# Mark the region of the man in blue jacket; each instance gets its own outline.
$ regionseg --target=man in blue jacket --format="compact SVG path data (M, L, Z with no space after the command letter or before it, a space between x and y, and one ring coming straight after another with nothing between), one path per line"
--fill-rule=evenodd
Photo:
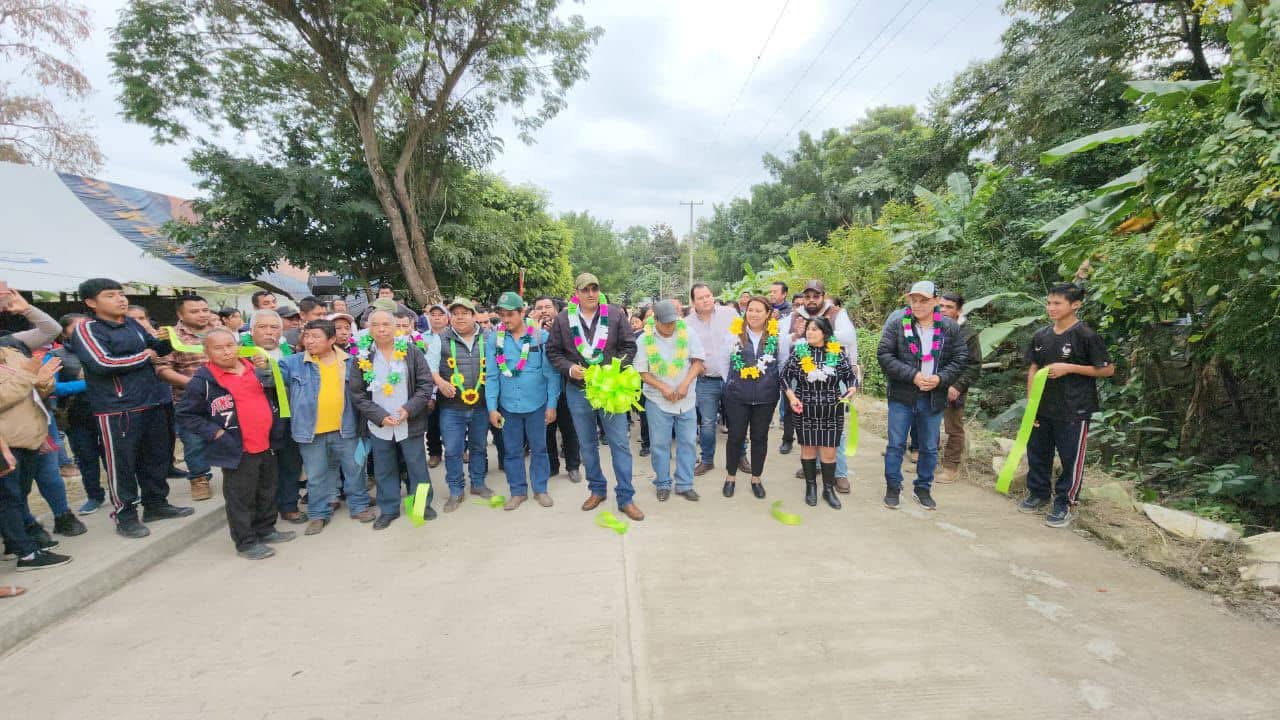
M919 281L912 286L907 295L908 306L891 314L885 324L877 351L878 359L887 381L889 413L888 422L888 444L885 455L886 508L897 509L903 479L901 469L909 431L914 424L920 448L913 498L926 510L936 510L936 503L930 495L937 461L939 430L948 395L948 388L961 379L967 369L968 349L957 323L941 314L933 281Z
M97 278L80 283L79 294L92 316L78 324L72 334L71 348L84 366L87 398L99 425L107 467L108 483L119 535L138 539L151 533L139 520L136 510L140 494L146 522L188 516L194 512L192 508L172 506L167 500L169 488L165 475L171 461L169 417L166 406L172 406L172 393L157 376L152 361L173 351L169 341L155 338L135 320L126 316L130 304L121 284L111 279Z

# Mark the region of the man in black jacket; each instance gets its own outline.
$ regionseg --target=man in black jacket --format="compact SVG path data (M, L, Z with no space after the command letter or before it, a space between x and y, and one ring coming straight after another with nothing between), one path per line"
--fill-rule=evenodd
M901 467L909 430L914 426L921 445L913 496L918 503L930 511L937 508L930 492L936 466L940 425L950 386L959 380L967 367L969 350L962 338L959 325L942 315L937 305L935 285L929 281L920 281L913 285L907 295L909 306L890 315L883 329L877 352L879 362L887 381L889 406L888 429L888 445L885 456L886 493L883 501L887 508L897 509L902 482Z
M145 522L188 516L194 512L190 507L175 507L167 501L169 488L165 475L172 459L168 407L172 402L171 390L157 377L152 361L173 351L169 341L153 337L137 321L125 315L130 305L121 285L113 280L98 277L81 283L78 294L91 312L91 317L79 323L72 334L71 348L83 364L89 403L97 419L107 460L108 482L119 535L137 539L151 534L138 518L136 509L140 490Z
M547 352L552 364L566 378L564 392L579 442L580 453L591 494L581 507L588 512L604 502L607 492L607 482L601 469L596 421L598 415L603 426L610 450L616 485L615 494L618 508L632 520L643 520L644 514L633 502L632 463L626 414L607 414L592 407L586 398L584 377L588 365L610 364L616 357L625 367L634 360L637 347L623 306L605 302L597 278L591 273L581 273L575 281L576 295L568 308L558 314L552 327Z

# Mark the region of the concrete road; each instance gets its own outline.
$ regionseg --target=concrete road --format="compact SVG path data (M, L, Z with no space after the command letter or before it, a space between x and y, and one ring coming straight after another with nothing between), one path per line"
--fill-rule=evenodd
M719 471L699 480L702 502L654 500L647 458L636 458L640 505L649 515L622 537L596 526L579 508L586 487L553 478L554 509L529 503L513 514L472 504L419 530L402 519L382 533L341 517L322 534L282 546L271 561L239 560L222 530L0 660L5 718L264 718L625 718L1274 718L1280 715L1280 630L1226 613L1205 596L1128 562L1072 532L1048 529L989 491L963 485L938 489L939 512L927 513L910 502L897 512L881 509L880 443L864 435L854 487L843 511L803 506L801 482L790 478L799 456L770 456L767 502L751 498L743 476L737 498L721 498ZM774 521L767 507L776 498L804 518L795 528Z

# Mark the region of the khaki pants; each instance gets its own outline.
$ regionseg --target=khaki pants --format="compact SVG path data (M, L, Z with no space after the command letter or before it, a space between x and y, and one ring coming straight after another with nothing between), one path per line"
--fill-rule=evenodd
M964 407L952 407L949 403L943 414L943 423L945 432L947 436L942 455L942 462L944 467L954 469L959 466L963 458L965 448Z

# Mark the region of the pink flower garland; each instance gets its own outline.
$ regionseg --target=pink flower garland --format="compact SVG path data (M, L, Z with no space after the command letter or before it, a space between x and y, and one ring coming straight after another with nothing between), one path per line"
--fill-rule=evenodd
M909 348L913 354L919 356L923 362L933 362L935 352L941 349L941 333L942 315L936 307L933 313L933 319L935 325L930 349L921 356L920 346L916 341L916 334L913 328L914 315L908 306L902 321L904 335L908 340Z

